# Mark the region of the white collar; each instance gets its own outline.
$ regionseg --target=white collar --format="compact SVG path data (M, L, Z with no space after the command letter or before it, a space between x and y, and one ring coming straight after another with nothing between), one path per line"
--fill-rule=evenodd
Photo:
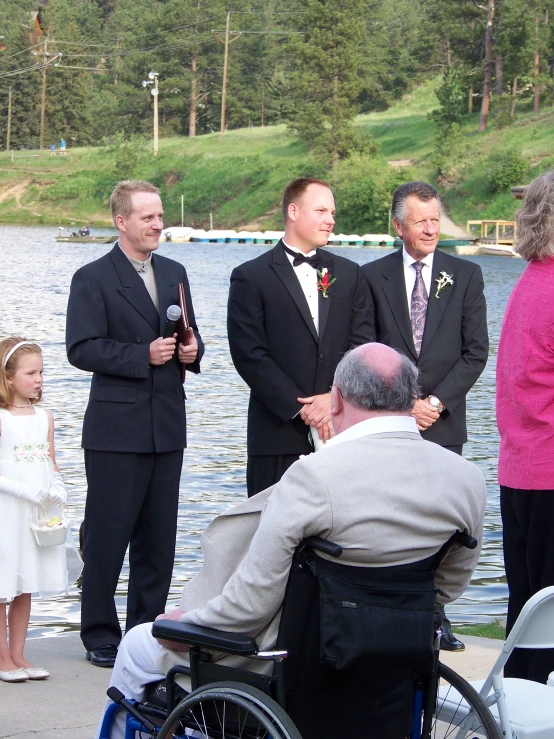
M144 261L139 260L128 255L121 247L119 244L120 249L135 268L137 272L144 272L148 271L151 266L152 260L152 253L150 253L149 257Z
M404 245L403 244L402 250L402 254L403 262L406 267L411 267L416 261L420 261L422 263L426 265L432 270L433 262L434 252L427 255L421 260L416 260L408 254Z
M286 243L284 239L283 238L283 242L287 248L297 253L310 257L316 254L318 249L314 249L307 253L306 253L302 251L298 248L293 246Z
M384 415L379 417L371 418L355 424L331 439L326 443L326 447L363 437L375 434L397 432L409 432L419 434L415 419L411 416Z

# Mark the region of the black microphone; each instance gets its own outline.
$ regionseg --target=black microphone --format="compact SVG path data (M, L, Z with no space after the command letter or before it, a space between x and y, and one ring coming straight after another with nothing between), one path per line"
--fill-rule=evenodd
M170 305L167 310L167 321L163 333L163 338L171 338L177 330L177 324L181 316L181 308L176 305Z

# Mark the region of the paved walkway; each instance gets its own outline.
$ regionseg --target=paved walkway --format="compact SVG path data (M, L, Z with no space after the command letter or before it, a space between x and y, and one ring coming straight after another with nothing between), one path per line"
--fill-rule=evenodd
M78 633L73 632L65 635L30 640L26 649L26 655L30 662L38 666L43 666L51 672L51 678L45 681L29 681L17 684L0 683L0 737L14 739L92 739L102 708L112 670L95 667L86 662ZM442 654L442 660L468 679L485 678L502 647L502 641L466 636L462 636L467 648L464 652Z

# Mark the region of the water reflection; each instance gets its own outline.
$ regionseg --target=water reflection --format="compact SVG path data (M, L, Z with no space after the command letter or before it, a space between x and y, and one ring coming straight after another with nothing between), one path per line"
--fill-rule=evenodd
M265 246L192 244L162 244L159 252L187 265L197 319L207 348L200 376L187 375L188 446L182 471L176 558L170 599L177 602L182 584L199 568L199 536L213 516L228 506L245 498L246 428L247 388L233 368L226 339L226 306L231 268L267 250ZM88 396L90 376L68 365L64 345L65 315L70 279L77 268L111 250L111 245L55 243L55 227L0 226L2 309L0 316L0 335L22 334L42 344L45 361L45 406L54 412L56 423L56 455L70 492L69 515L76 529L83 516L86 486L80 439L82 420ZM485 278L491 345L489 364L468 399L469 440L464 455L479 465L487 479L488 499L485 539L482 555L468 591L450 610L454 622L471 622L505 615L507 594L502 561L499 497L496 476L498 441L494 411L496 353L504 308L511 289L525 266L522 260L497 257L467 257L481 265ZM74 586L68 598L33 602L30 636L79 628L79 592ZM335 251L361 264L385 255L389 250L342 248ZM119 611L124 614L127 567L125 563L117 599Z

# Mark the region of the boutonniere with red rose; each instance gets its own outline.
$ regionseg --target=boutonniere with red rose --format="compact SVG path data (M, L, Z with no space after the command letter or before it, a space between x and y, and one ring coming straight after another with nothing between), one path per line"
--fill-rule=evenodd
M323 268L321 271L317 269L318 280L317 287L322 293L322 298L328 298L328 291L331 286L336 280L336 278L332 278L327 268Z

